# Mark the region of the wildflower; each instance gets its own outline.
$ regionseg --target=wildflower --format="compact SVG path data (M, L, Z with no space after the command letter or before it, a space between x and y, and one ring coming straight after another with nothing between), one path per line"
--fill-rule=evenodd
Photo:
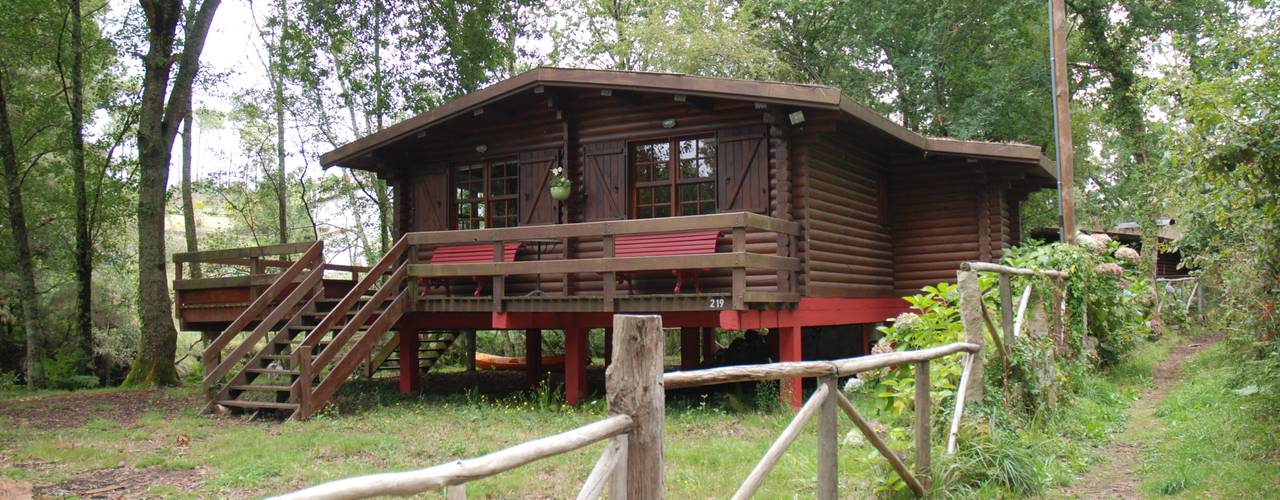
M1105 233L1096 233L1092 235L1091 234L1091 238L1103 245L1107 245L1113 241L1111 237Z
M918 322L920 318L918 314L906 312L899 315L893 319L893 323L896 329L905 330L911 330Z
M1098 265L1095 269L1096 272L1104 274L1109 274L1117 276L1122 276L1124 271L1122 267L1118 264L1112 263L1104 263Z
M887 339L881 339L872 349L872 354L880 354L884 353L893 352L894 348L892 342Z
M1084 233L1078 233L1075 237L1075 243L1080 246L1094 252L1098 252L1105 249L1105 245L1094 237Z
M865 439L858 429L854 429L849 431L843 439L841 444L853 446L860 446L865 443Z
M853 392L861 388L866 382L856 377L852 377L845 383L844 390L847 392Z
M1123 246L1114 251L1114 257L1132 262L1137 262L1140 258L1139 252L1132 248Z

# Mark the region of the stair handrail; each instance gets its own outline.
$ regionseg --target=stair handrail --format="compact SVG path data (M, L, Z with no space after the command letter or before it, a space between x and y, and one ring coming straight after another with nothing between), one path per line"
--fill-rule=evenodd
M327 373L309 396L314 405L322 405L331 398L346 379L350 377L361 361L363 355L360 351L366 349L371 349L373 344L366 332L366 336L358 340L355 347L336 363L334 368ZM388 304L385 311L369 327L369 331L377 331L378 336L390 329L403 313L413 293L412 288L403 288ZM395 275L402 277L407 273L403 263ZM317 363L313 366L313 372L319 374L321 365ZM330 350L326 348L325 352L335 352Z
M408 245L406 239L403 235L385 255L366 272L365 276L356 283L348 292L317 324L303 339L300 346L315 348L321 339L358 301L391 267L405 252ZM318 368L325 365L319 361L327 349L317 353L314 365ZM296 364L298 359L291 360ZM331 356L324 358L326 362Z
M323 271L323 241L314 241L303 255L289 267L238 316L223 332L213 339L203 352L202 357L207 360L216 358L231 340L259 315L305 270L309 267ZM206 386L227 373L229 366L216 377L211 377L212 373L206 373L203 381ZM213 373L217 372L230 361L238 358L230 356L219 364ZM262 321L259 327L268 321Z
M329 345L322 349L315 355L313 364L318 368L326 367L336 354L350 339L370 318L393 294L399 292L399 285L404 282L407 276L407 264L402 263L391 276L365 304L351 318L334 337Z

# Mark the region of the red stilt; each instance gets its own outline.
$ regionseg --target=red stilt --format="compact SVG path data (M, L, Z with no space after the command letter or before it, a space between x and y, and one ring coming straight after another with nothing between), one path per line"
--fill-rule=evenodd
M779 361L783 362L794 361L801 361L802 355L801 327L796 326L778 328ZM781 401L785 405L789 405L794 409L799 409L803 403L800 378L783 379L780 384Z
M399 365L399 384L401 392L407 394L419 391L422 383L419 358L420 339L417 330L407 329L400 329L398 361Z
M698 328L694 327L681 327L680 346L681 359L680 366L680 370L693 370L697 369L699 365L700 343L700 333Z
M542 334L541 330L535 329L525 330L526 376L527 383L530 388L536 388L541 382L543 374L542 365Z
M570 327L565 329L565 352L564 356L565 374L565 402L570 405L577 405L586 395L587 342L586 329L579 327Z
M612 361L612 351L613 335L612 328L604 328L604 362L606 367L610 365Z
M716 342L716 328L711 327L701 329L702 335L701 345L702 361L702 366L708 366L713 363L718 349Z

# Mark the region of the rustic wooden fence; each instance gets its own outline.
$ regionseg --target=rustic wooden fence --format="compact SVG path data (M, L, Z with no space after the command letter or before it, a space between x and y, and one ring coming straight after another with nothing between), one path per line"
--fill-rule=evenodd
M728 367L663 374L664 338L660 316L617 315L614 319L614 361L606 372L608 418L563 433L531 441L484 456L409 472L379 474L339 480L292 493L277 498L351 499L387 495L408 495L445 488L447 498L465 498L465 483L493 475L549 457L573 451L600 441L610 441L580 490L579 499L598 498L607 486L610 499L647 499L663 497L663 437L665 390L729 383L817 377L819 386L736 491L733 498L751 498L810 419L819 418L819 463L816 496L823 499L838 498L838 413L844 413L918 496L926 494L930 486L931 443L929 362L955 353L967 353L962 380L967 380L980 345L964 342L915 351L896 352L830 361L792 362ZM880 438L838 389L837 378L904 364L916 365L915 404L915 472ZM962 412L964 395L957 397L956 415Z

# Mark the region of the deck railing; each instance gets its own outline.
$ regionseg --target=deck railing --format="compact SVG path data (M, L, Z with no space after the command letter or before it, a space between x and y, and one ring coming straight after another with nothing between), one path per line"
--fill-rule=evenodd
M811 417L819 416L819 462L816 497L826 500L838 498L838 412L844 412L918 496L927 494L929 488L931 443L929 361L957 353L967 353L963 378L967 379L972 356L982 348L973 343L957 343L915 351L896 352L832 361L794 362L729 367L662 374L663 333L660 316L619 316L614 316L614 361L605 373L610 417L588 425L476 458L409 472L370 475L340 480L291 493L277 498L340 499L363 498L387 495L409 495L446 488L448 498L465 498L465 484L546 458L576 450L596 442L611 440L579 492L578 499L598 498L607 485L610 498L662 498L664 485L662 436L665 405L664 390L735 382L776 380L798 377L819 377L819 386L736 492L733 498L748 498L754 494ZM916 472L911 471L862 418L837 387L836 378L909 363L916 365L915 408ZM957 396L957 413L962 412L963 394Z
M494 261L479 263L434 264L411 262L408 268L410 278L431 279L491 277L493 310L502 311L509 296L505 292L506 279L511 276L552 274L567 275L597 273L603 277L603 293L594 296L603 298L604 311L613 311L617 297L616 276L621 273L669 272L673 270L727 270L731 274L730 297L726 308L745 309L748 302L785 302L798 300L797 272L802 268L796 249L801 227L797 223L746 212L648 219L501 228L407 233L406 238L411 248L409 255L412 262L425 249L458 245L493 244ZM730 236L731 248L729 252L699 255L676 255L633 257L614 257L615 239L619 236L703 231L719 230ZM602 256L597 258L577 258L566 250L559 259L510 262L503 262L504 243L538 239L561 240L561 248L570 249L576 239L599 239L602 243ZM747 276L750 269L777 273L777 288L772 291L749 291L747 285ZM772 255L747 251L747 234L756 232L775 233L776 250ZM570 285L562 296L574 296Z

